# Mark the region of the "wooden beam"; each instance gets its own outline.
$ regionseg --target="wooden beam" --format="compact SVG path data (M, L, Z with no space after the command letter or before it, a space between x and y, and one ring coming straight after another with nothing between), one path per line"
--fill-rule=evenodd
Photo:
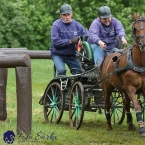
M18 49L10 49L12 50L8 49L0 49L0 52L2 52L6 54L25 54L29 55L31 59L51 59L51 53L52 52L48 51L43 50L45 51L41 50L32 50Z
M17 66L25 66L29 67L30 65L30 57L28 55L24 54L14 54L16 55L12 54L8 54L10 55L5 54L1 54L0 52L0 67L3 68L15 68Z

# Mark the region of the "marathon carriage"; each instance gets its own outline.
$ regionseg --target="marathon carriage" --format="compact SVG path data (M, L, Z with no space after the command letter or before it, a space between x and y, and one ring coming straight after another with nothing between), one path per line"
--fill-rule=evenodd
M105 104L103 96L103 93L98 82L98 73L95 66L94 67L93 55L90 46L85 40L86 36L85 39L83 36L82 41L82 48L80 52L78 52L78 54L82 67L85 71L85 72L67 77L59 76L61 77L56 77L56 71L54 71L54 79L50 81L50 82L46 88L43 98L40 102L40 104L43 104L44 114L44 117L46 122L50 122L59 123L62 117L64 110L69 112L70 125L74 128L79 129L82 123L85 110L86 111L90 111L94 112L98 111L98 113L105 113L104 108L105 110ZM124 98L123 94L119 92L115 89L112 93L110 101L112 105L111 104L111 109L112 123L115 123L122 124L123 121L125 116L124 102ZM144 104L141 103L144 102L142 95L139 95L138 98L142 106L144 107ZM43 99L43 103L42 102Z
M115 71L107 75L103 79L99 80L98 79L98 73L96 68L94 64L92 51L90 45L89 45L86 40L86 36L81 38L82 44L82 49L77 52L80 62L84 71L83 73L78 72L78 74L72 74L74 75L68 77L64 76L61 76L57 77L56 75L56 71L54 71L54 77L49 83L46 88L43 96L40 100L39 104L43 105L44 115L45 121L50 123L54 122L55 123L59 123L63 115L64 110L65 111L69 111L69 117L70 125L75 128L79 129L82 123L85 110L86 111L90 111L94 112L98 111L98 113L105 113L105 104L103 95L103 91L100 87L100 83L110 76L111 75L116 73ZM124 94L115 89L114 89L111 95L110 101L111 107L111 122L114 123L122 124L123 121L125 117L124 98ZM142 94L137 94L137 99L140 104L142 108L143 119L144 119L145 111L144 113L145 106L145 102ZM131 108L133 108L133 106L131 103Z

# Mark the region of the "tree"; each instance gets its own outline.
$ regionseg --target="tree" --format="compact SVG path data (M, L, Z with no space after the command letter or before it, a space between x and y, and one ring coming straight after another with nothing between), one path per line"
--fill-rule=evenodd
M28 24L28 20L29 21L27 17L25 17L21 11L15 8L15 5L7 0L1 0L0 10L1 8L0 15L0 19L1 23L0 30L0 47L6 48L17 47L22 47L25 42L26 44L28 40L31 40L31 36L29 34L33 29L31 25Z
M73 9L73 18L80 22L86 29L89 29L90 25L94 19L98 16L97 12L99 7L103 5L106 5L110 7L113 15L115 17L121 21L125 29L127 36L128 43L132 43L133 39L131 30L133 21L132 18L133 12L135 11L140 14L145 11L145 0L129 0L131 1L123 0L103 0L105 1L99 0L80 0L82 1L76 0L10 0L12 1L5 0L1 0L0 9L1 7L0 16L1 23L0 30L0 47L26 47L29 49L45 49L45 50L50 48L50 31L53 21L59 18L59 9L61 5L67 3L71 5Z

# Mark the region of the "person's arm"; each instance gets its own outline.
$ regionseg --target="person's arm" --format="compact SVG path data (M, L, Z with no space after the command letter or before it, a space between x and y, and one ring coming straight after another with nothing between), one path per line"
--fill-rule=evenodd
M100 28L99 23L96 18L92 23L89 29L89 37L90 41L94 44L98 44L99 42L100 41L102 40L99 38L100 33L99 30L100 30L99 26Z
M116 19L115 25L115 29L118 36L121 40L122 44L127 44L125 31L123 26L121 22L120 21Z
M62 39L60 35L60 32L59 27L58 27L55 25L53 25L51 29L51 40L55 48L56 47L60 47L69 46L71 43L70 39Z
M99 45L101 48L106 49L106 45L105 42L102 41L100 37L101 34L100 33L101 26L100 25L101 21L100 23L98 19L95 19L91 25L89 31L89 38L91 42L91 43Z

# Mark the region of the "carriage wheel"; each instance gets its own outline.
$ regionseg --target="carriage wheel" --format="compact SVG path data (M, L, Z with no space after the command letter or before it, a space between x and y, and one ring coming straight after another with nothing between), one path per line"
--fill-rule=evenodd
M59 123L63 114L64 103L63 94L59 83L55 82L54 82L47 86L47 87L45 91L44 97L44 101L43 108L45 121L51 123Z
M83 120L84 112L84 91L83 86L81 82L75 82L73 86L72 87L70 96L69 109L69 118L71 127L76 127L74 128L79 129Z
M137 99L141 107L142 111L142 118L144 122L145 120L145 100L143 94L137 94Z
M111 97L111 119L112 119L111 121L113 124L118 123L118 124L122 124L125 117L125 113L124 102L124 95L121 93L117 91L113 91L115 92L112 92Z

